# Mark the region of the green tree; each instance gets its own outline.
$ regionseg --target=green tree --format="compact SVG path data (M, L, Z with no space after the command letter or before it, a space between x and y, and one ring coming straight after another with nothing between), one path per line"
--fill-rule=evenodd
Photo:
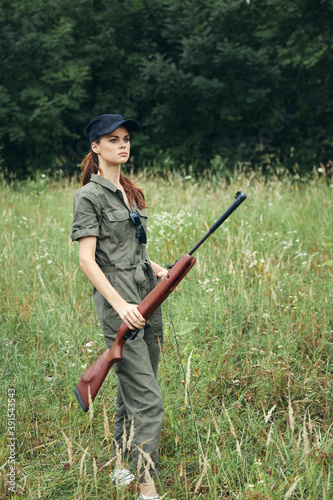
M73 133L67 124L74 121L72 116L86 97L85 83L89 79L88 66L85 59L76 53L76 42L73 30L74 22L61 14L66 11L64 2L55 4L50 1L33 0L28 2L2 2L0 8L1 30L1 46L0 55L3 71L1 79L1 91L0 139L6 167L19 175L33 172L38 169L48 169L56 167L60 149L67 137L71 137Z
M5 0L0 4L0 58L2 70L0 85L0 150L3 166L19 175L26 175L38 169L60 168L72 173L90 146L81 132L93 116L103 113L120 113L137 119L142 125L142 132L136 136L131 161L136 165L163 164L165 168L184 166L200 172L221 162L231 168L239 161L251 168L284 166L291 170L311 170L314 164L327 163L332 159L332 111L333 5L330 0L298 0L285 4L275 0L141 0L107 1L79 0L74 3L35 0L12 3Z

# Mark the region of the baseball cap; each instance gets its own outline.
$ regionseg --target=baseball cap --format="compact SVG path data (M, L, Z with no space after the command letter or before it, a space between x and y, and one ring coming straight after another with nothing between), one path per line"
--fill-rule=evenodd
M121 126L125 127L129 131L135 131L140 128L139 124L135 120L129 119L123 119L122 115L118 114L103 114L92 119L87 126L85 130L85 136L89 139L90 145L96 137L108 134L112 132Z

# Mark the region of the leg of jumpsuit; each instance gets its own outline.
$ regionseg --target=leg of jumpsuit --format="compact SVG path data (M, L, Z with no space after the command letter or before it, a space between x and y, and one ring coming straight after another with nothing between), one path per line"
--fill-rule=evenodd
M125 405L122 398L120 389L118 384L117 390L117 394L116 407L114 421L114 431L113 435L115 455L118 461L118 457L122 463L126 461L128 457L127 442L128 444L130 433L131 427L131 423L128 419Z
M124 416L125 420L126 437L130 435L131 423L134 422L134 438L130 450L136 473L140 462L142 463L138 475L139 481L144 482L144 465L151 460L153 464L149 471L152 477L156 477L158 462L158 444L164 412L163 400L156 381L156 377L159 355L159 339L162 343L162 319L160 307L146 323L144 328L139 333L135 340L129 340L124 344L122 360L113 366L118 378L118 391L115 420L114 436L120 449L123 448ZM123 279L116 283L114 269L104 271L110 282L127 301L132 302L139 284L141 292L133 302L139 303L155 285L156 279L151 269L144 275L142 267L137 266L135 273L135 283L133 288L133 278L132 271L121 270ZM121 321L119 316L99 292L94 288L93 294L107 347L111 347L115 339ZM146 456L142 456L138 446L142 449Z
M130 452L139 481L145 482L145 465L150 461L141 452L139 448L150 457L153 465L147 467L151 476L156 478L158 466L158 444L164 412L163 400L156 381L156 377L159 357L154 344L152 324L149 320L134 341L127 341L124 347L122 361L116 364L115 368L118 378L118 390L114 430L114 439L117 443L119 449L127 447L132 421L134 422L134 437ZM141 461L141 466L139 472L137 468ZM126 452L122 450L126 457ZM124 428L126 433L124 436Z

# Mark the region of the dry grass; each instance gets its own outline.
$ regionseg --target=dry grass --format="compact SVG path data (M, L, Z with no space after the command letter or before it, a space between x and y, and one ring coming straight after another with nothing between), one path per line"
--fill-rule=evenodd
M164 305L165 345L158 377L165 401L166 414L161 437L161 469L159 489L166 499L276 499L287 498L312 499L333 497L330 472L332 462L332 362L333 348L332 301L332 188L318 179L304 184L294 179L266 181L237 174L230 185L217 179L199 182L174 176L161 179L142 179L151 210L149 251L152 259L166 266L191 248L233 200L235 192L240 188L247 193L248 199L196 254L196 266ZM117 462L122 463L122 450L113 458L112 434L116 380L111 373L88 415L83 415L72 390L85 368L105 349L91 296L91 288L78 268L77 247L69 242L72 200L77 185L40 179L37 183L27 183L11 188L1 186L2 209L1 234L1 354L2 496L9 493L5 475L8 471L7 390L13 386L16 391L16 493L11 498L108 499L135 498L136 487L117 490L109 478ZM132 431L123 446L131 448Z

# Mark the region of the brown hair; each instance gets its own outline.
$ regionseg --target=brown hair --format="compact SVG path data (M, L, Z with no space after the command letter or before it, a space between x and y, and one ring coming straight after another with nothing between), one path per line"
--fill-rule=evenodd
M135 183L121 173L120 174L120 183L124 189L129 201L130 205L136 204L138 209L148 208L144 196L143 189L139 188ZM82 181L83 186L87 184L90 180L91 174L98 174L101 170L99 166L98 157L96 153L91 150L85 157L81 163L81 169L83 170ZM101 136L94 139L97 144L99 143Z

